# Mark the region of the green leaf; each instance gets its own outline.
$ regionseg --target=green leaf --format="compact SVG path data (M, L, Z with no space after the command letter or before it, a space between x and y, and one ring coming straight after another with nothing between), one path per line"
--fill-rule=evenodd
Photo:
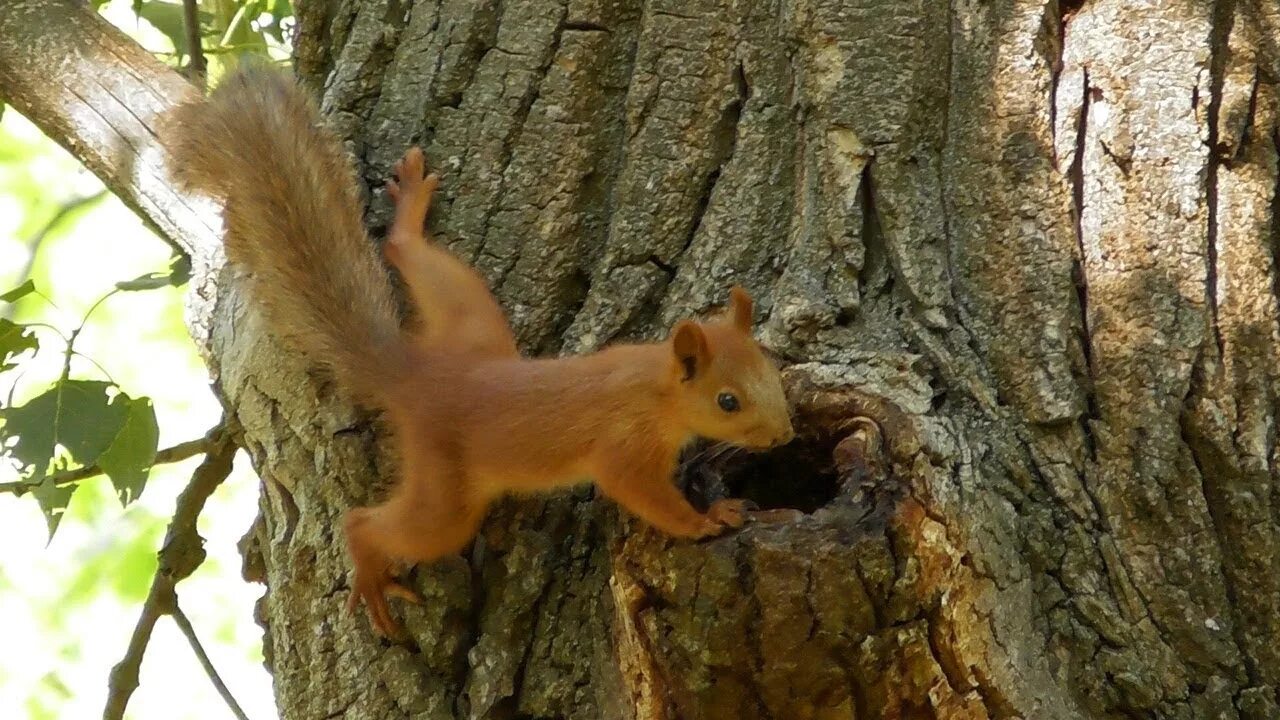
M21 285L1 295L0 296L0 301L12 303L35 291L35 286L33 281L29 279Z
M117 281L116 286L119 290L126 291L141 291L157 289L173 285L173 274L167 274L162 275L154 272L145 274L131 280L118 282Z
M146 597L156 570L157 562L156 548L161 544L165 528L163 522L151 522L135 534L134 539L114 553L114 567L110 568L110 584L122 600L131 603L141 603ZM100 588L104 583L98 583L94 588Z
M116 288L122 291L141 291L157 289L173 286L177 287L189 281L191 274L190 260L184 256L179 256L173 260L169 273L163 274L153 272L144 274L131 280L116 283Z
M129 603L142 602L145 598L157 567L156 548L160 546L166 525L161 518L134 516L131 520L141 520L141 527L135 527L131 521L129 532L118 534L110 544L98 544L77 556L78 564L73 568L71 578L62 585L58 601L67 606L79 607L91 602L106 588L113 588L121 599Z
M0 372L6 371L16 367L16 363L10 363L11 359L28 350L37 351L39 347L37 339L27 326L15 323L7 319L0 318Z
M215 22L217 31L211 51L220 52L230 51L237 55L258 54L265 53L267 45L262 33L255 30L252 25L266 6L263 0L244 0L232 6L236 9L229 17L223 12Z
M111 444L97 460L97 464L110 478L122 505L126 506L141 495L155 459L158 445L158 427L153 406L148 397L132 399L121 393L116 402L123 400L128 403L128 416Z
M291 17L294 13L291 0L267 0L267 11L272 15L274 20L278 24L280 20L286 17Z
M51 538L75 486L55 487L46 475L59 447L64 448L76 464L92 465L115 441L130 414L130 403L123 393L114 401L107 395L113 384L99 381L68 380L61 381L23 406L0 409L0 419L4 420L2 442L3 454L17 460L25 479L41 483L34 492L46 516Z
M190 256L185 255L175 255L171 263L170 269L171 273L171 284L176 287L186 284L190 281L192 273L192 268Z
M42 479L52 461L56 447L61 446L67 449L75 462L84 465L95 463L100 454L109 447L125 420L128 412L127 402L112 403L107 391L114 385L100 381L68 380L55 383L51 388L22 406L0 410L0 417L5 421L4 430L6 435L19 437L17 443L6 449L6 453L17 459L29 471L26 476L33 479Z
M46 478L34 489L33 493L45 516L48 530L48 540L51 541L59 525L63 515L73 493L79 486L75 483L70 483L60 486L55 484L51 478Z

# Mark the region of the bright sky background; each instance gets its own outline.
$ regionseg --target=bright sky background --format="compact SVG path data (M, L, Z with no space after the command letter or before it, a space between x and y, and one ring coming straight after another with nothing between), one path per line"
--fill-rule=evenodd
M155 468L140 500L122 510L106 477L83 482L49 546L44 518L34 498L0 494L0 714L5 718L100 718L111 667L122 658L155 567L155 554L177 497L198 459ZM207 373L182 325L182 289L117 294L98 309L76 346L100 364L73 362L72 378L104 379L103 370L130 395L151 397L160 423L160 448L202 436L220 418L220 408L208 385ZM253 605L264 589L241 580L237 543L255 517L259 482L242 452L233 474L209 501L198 525L210 557L196 574L178 586L180 601L220 673L252 720L276 718L269 676L262 665L261 630L253 620ZM17 304L16 322L45 321L69 333L89 306L119 281L167 268L171 251L113 196L109 196L69 217L40 244L31 273L39 290L57 307L32 295ZM101 191L101 183L11 108L0 118L0 293L18 284L30 257L29 239L69 200ZM232 717L170 618L160 618L126 716L135 720ZM34 360L24 356L20 370L0 375L0 405L16 381L15 405L40 392L59 371L61 342L53 332L41 331L42 352ZM168 42L148 27L134 24L127 1L116 0L106 14L152 47ZM16 470L0 463L0 483L17 479Z

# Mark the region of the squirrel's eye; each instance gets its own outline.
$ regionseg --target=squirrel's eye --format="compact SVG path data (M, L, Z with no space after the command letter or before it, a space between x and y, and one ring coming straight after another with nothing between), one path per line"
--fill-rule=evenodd
M741 407L738 399L734 394L723 392L717 396L717 403L722 410L730 413L738 411Z

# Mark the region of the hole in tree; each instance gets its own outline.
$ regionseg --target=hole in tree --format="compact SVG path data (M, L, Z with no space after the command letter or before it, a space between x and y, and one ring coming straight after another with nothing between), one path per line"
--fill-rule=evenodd
M839 478L833 457L833 451L840 437L824 428L803 425L802 418L796 418L797 437L787 445L765 452L756 452L700 441L686 451L681 462L681 480L695 506L703 510L715 499L726 497L752 500L761 510L794 509L810 514L831 502L839 491Z

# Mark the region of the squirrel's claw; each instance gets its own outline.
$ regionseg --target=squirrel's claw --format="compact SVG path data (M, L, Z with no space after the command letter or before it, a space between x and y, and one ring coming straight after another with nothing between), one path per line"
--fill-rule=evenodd
M357 579L347 603L348 613L354 613L360 604L364 604L372 627L378 635L394 640L402 639L404 635L399 623L392 616L386 596L390 595L407 600L416 604L421 602L417 594L399 583L384 578L380 580L371 580Z
M400 161L396 164L397 174L401 180L405 180L405 172L408 171L409 176L414 179L419 179L423 177L425 169L425 157L423 152L419 146L413 146L408 149Z
M408 150L403 157L393 165L393 179L387 181L386 186L388 193L398 206L405 204L410 208L410 213L417 213L419 206L424 219L430 207L431 197L440 184L440 176L427 170L424 155L419 147L413 147Z

